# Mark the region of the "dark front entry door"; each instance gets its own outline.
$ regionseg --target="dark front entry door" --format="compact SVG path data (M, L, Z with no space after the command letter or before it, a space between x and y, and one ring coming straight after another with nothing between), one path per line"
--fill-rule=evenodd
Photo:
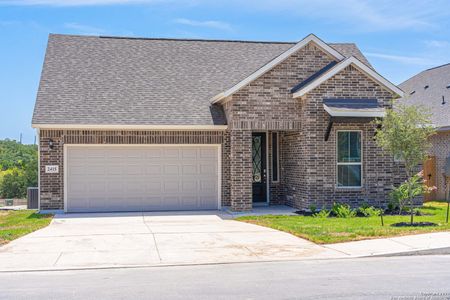
M266 133L252 133L252 147L253 183L252 187L253 189L253 202L266 202L267 185L266 182L267 178L266 159Z

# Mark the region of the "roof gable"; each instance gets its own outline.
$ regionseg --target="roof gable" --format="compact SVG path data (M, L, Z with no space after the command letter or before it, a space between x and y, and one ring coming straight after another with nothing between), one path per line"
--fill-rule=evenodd
M242 88L258 78L272 69L284 61L292 55L310 43L313 43L339 61L345 58L343 55L317 37L313 34L310 34L299 42L266 64L244 79L225 91L218 94L211 99L211 103L215 103L219 102L223 99L230 96Z
M395 85L383 77L375 71L354 57L352 56L340 62L319 76L314 78L314 80L308 82L308 84L304 85L299 89L292 94L294 98L302 97L309 92L313 90L326 81L334 76L347 67L351 65L355 67L362 72L383 86L397 95L401 97L403 96L403 91Z

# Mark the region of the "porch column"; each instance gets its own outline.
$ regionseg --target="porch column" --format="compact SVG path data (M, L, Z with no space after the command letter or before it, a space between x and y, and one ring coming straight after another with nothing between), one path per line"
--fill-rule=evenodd
M231 208L235 211L244 211L252 209L252 132L249 130L232 130L230 133L230 163L231 191Z

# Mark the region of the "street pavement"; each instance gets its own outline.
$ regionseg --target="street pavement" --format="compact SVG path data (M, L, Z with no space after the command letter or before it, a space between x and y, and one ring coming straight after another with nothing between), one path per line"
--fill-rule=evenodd
M32 272L0 272L0 299L180 299L430 299L450 299L450 255L433 255L415 256L354 258L334 260L316 260L218 264L211 265L100 269Z

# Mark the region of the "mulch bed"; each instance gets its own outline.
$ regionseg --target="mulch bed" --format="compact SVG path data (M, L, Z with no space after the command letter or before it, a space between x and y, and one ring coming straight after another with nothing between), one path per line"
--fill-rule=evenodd
M390 226L397 227L423 227L434 226L438 226L438 224L431 222L415 222L412 224L409 222L398 222L400 223L395 223Z

